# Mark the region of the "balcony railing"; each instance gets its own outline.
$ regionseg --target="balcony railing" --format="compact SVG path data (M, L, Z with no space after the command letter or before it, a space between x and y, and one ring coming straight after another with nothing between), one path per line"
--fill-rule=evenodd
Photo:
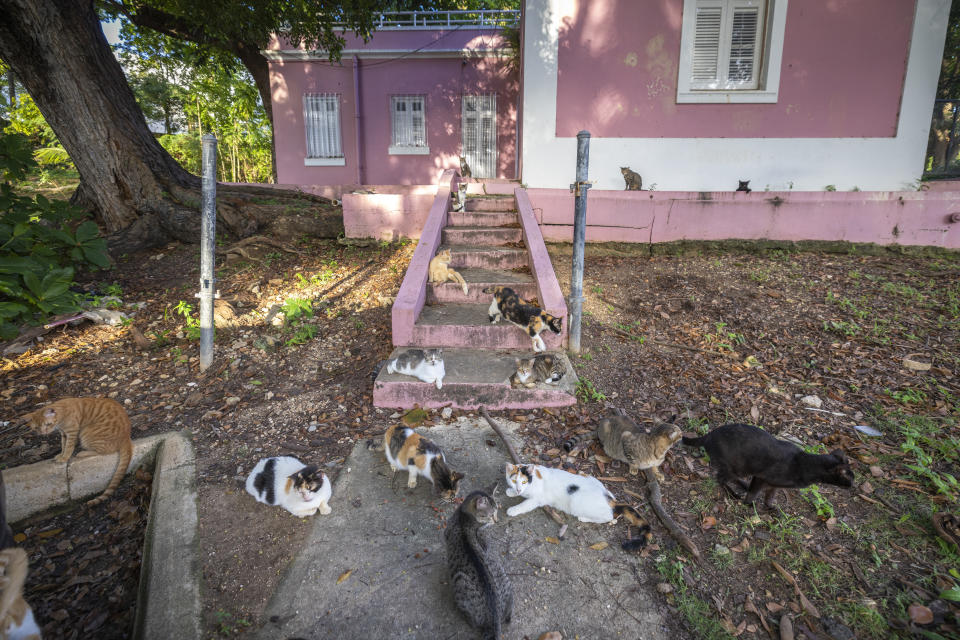
M516 26L519 22L520 12L516 10L492 10L403 11L382 12L374 23L374 29L379 30L399 30L449 28L467 27L477 29L497 29Z

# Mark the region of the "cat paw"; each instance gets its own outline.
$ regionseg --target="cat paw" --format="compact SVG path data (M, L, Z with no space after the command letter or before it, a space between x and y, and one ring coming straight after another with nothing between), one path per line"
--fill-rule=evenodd
M515 489L508 487L505 491L506 496L511 497L515 497L518 495Z
M69 456L68 456L59 455L54 458L54 460L59 463L64 463L68 462L69 458Z
M323 515L327 515L331 513L332 511L331 507L328 506L328 505L324 505L319 508L319 512Z
M407 487L409 489L415 489L417 485L417 482L415 481L409 482L408 480Z
M518 515L518 511L515 507L511 507L506 510L507 515L511 517L516 517L514 516Z

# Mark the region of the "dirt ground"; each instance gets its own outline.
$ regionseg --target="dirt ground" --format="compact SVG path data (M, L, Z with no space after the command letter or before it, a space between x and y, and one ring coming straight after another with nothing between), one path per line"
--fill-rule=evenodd
M827 486L781 495L777 510L754 509L721 495L701 454L678 445L664 464L663 503L704 554L699 564L681 551L648 508L656 543L642 553L643 569L656 580L676 638L780 638L779 625L789 620L797 638L880 638L924 632L931 638L956 636L960 577L959 550L936 537L930 518L936 511L956 511L960 400L960 257L802 253L778 250L666 256L589 251L586 264L583 353L573 359L581 380L579 406L568 409L508 413L524 426L526 458L600 475L620 497L645 496L644 484L593 446L565 459L560 444L571 435L587 431L613 404L645 425L675 416L686 432L702 432L730 421L752 422L817 452L842 447L852 459L857 481L853 490ZM120 260L115 270L90 276L84 284L98 294L119 293L131 319L152 345L136 347L129 327L59 326L27 353L2 359L0 386L5 421L60 396L110 394L128 406L136 437L174 429L190 430L197 450L205 628L208 638L242 635L259 627L266 600L307 533L307 524L284 511L257 504L244 493L241 482L260 457L287 453L322 465L334 477L356 440L380 434L396 418L371 406L372 371L390 353L390 306L413 250L411 243L348 248L332 242L305 241L292 252L270 251L258 261L218 265L218 288L235 310L238 327L218 332L215 365L204 375L198 374L197 343L192 334L199 261L197 246L177 245ZM58 441L16 431L0 434L0 466L9 467L56 455ZM552 247L555 269L566 292L570 274L569 247ZM287 326L275 327L264 321L272 304L285 305ZM879 429L881 437L865 436L853 426Z

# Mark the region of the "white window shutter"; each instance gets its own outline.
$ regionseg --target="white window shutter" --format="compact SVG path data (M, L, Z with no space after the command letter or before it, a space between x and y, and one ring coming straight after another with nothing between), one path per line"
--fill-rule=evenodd
M496 93L491 94L464 95L462 99L462 119L463 153L474 178L496 178L497 150L496 109Z
M307 158L343 158L340 122L340 103L338 94L325 93L323 94L305 94L303 100Z
M391 96L392 129L392 148L426 148L424 96Z
M722 13L723 8L721 3L713 0L701 0L697 5L691 69L691 84L699 86L712 86L719 80L718 76L720 52Z
M731 87L746 88L756 88L758 84L758 72L760 49L762 38L763 2L750 1L752 2L734 2L730 12L730 43L728 51L727 81Z

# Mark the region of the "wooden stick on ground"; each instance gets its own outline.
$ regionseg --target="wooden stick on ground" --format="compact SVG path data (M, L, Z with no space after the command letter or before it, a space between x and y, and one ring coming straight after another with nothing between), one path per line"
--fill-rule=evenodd
M652 508L662 523L668 530L671 535L699 561L701 559L701 555L697 546L686 534L672 518L662 505L660 488L657 480L653 473L652 469L645 469L644 471L648 493L648 499Z
M485 407L481 407L480 412L483 417L503 442L508 451L511 459L515 465L519 465L523 464L514 448L505 435L499 424L490 416ZM564 519L557 511L547 505L542 508L556 523L562 527L560 537L562 537L566 527Z

